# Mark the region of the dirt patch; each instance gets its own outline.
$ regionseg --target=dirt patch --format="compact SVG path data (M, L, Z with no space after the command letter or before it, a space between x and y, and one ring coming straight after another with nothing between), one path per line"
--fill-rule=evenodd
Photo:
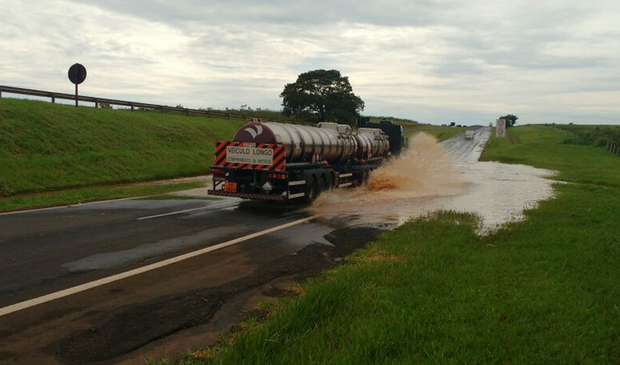
M47 349L50 353L55 353L61 361L74 364L83 364L111 360L127 354L152 342L183 330L207 323L225 306L234 298L283 277L291 277L298 281L302 281L338 264L339 259L364 246L375 238L382 231L375 228L363 227L359 228L343 228L334 231L324 237L334 246L315 243L308 246L295 253L275 260L261 266L250 276L215 287L196 290L134 306L118 309L106 322L73 334ZM273 295L279 295L281 291L273 291Z

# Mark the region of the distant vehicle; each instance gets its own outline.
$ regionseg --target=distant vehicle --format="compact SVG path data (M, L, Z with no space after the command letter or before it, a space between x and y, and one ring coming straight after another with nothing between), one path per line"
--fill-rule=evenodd
M473 139L475 134L475 131L473 130L466 130L465 133L465 138L468 139Z

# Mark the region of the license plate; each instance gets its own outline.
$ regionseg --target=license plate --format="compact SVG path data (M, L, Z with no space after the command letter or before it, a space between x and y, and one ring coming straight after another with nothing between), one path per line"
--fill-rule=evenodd
M223 189L227 192L235 193L237 190L237 183L235 182L226 182L225 185L225 189Z

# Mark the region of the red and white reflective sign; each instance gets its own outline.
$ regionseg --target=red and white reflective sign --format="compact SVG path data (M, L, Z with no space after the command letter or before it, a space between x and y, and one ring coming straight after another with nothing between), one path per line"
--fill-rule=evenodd
M500 138L504 138L506 135L506 120L504 119L497 119L496 124L496 137Z

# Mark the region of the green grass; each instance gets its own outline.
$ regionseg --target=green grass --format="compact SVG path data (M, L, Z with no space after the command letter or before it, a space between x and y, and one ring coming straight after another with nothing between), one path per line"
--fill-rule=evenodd
M405 136L410 139L413 136L418 133L424 133L430 135L434 137L439 141L443 141L452 137L460 133L464 133L467 128L445 127L428 127L430 128L416 129L406 129Z
M490 236L479 237L474 234L475 216L442 211L422 219L417 219L381 236L377 241L347 258L347 263L305 284L305 294L299 298L282 300L281 307L262 325L244 332L211 353L218 355L211 362L218 364L573 364L618 364L620 360L620 229L616 213L620 208L620 159L595 147L563 144L563 133L548 128L518 127L510 130L513 139L493 139L483 155L484 159L526 164L561 171L557 178L569 183L555 185L557 196L526 213L526 220L512 224ZM200 357L188 356L182 364L201 364Z
M608 142L619 146L620 142L620 127L615 125L578 125L571 124L567 125L547 125L548 127L555 128L565 131L568 135L563 142L569 144L575 144L592 145L602 147L606 146Z
M79 108L45 102L0 98L0 196L10 196L55 190L143 181L207 174L213 158L215 140L230 138L243 121L198 117L175 116L153 112L131 112L123 110L109 110L84 107Z
M512 137L512 144L510 138L500 139L492 138L480 160L495 160L510 163L520 163L542 168L554 169L560 172L557 179L576 183L620 187L620 171L619 167L620 159L606 151L604 147L597 147L586 145L565 144L566 134L554 129L545 127L527 126L508 130Z
M0 198L0 212L4 212L28 209L32 209L75 204L114 199L157 195L153 199L172 199L172 197L160 194L203 187L204 183L192 182L194 183L178 183L162 185L148 184L133 184L125 186L110 186L92 187L44 193L29 194L11 197ZM185 197L180 196L174 198L183 199Z
M130 189L113 187L122 184L207 174L213 161L215 141L230 139L244 122L240 119L225 119L183 116L146 111L137 111L102 109L53 104L48 102L0 98L0 198L0 211L14 210L121 197L142 195L143 188ZM230 113L281 120L286 119L281 112L266 110L239 111L229 110ZM412 122L398 119L397 122Z

